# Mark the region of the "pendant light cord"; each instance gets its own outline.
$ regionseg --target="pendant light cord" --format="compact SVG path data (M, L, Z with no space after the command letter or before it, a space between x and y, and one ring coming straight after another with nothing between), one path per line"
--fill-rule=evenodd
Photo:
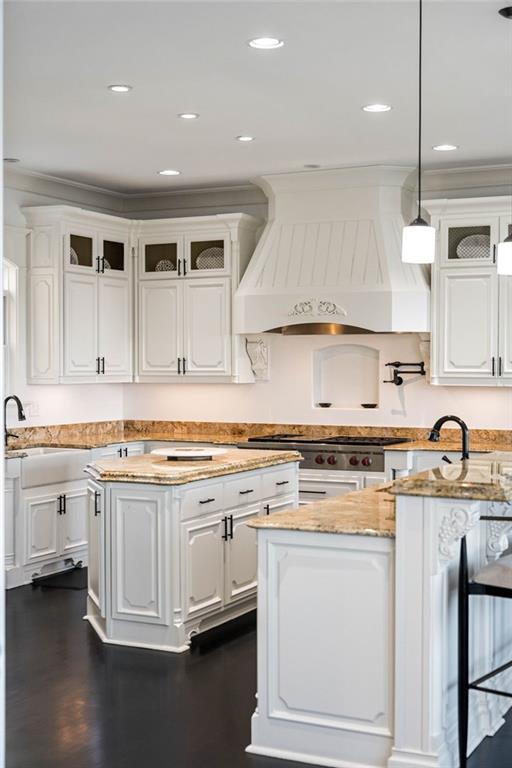
M423 29L423 9L422 0L419 0L419 44L418 48L419 52L418 73L418 154L418 219L421 219L421 204L422 182L422 51Z

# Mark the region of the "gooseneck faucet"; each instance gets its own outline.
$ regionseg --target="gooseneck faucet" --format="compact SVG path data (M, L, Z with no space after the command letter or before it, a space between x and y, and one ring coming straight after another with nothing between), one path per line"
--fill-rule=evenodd
M8 432L6 423L7 421L6 414L7 416L7 406L10 400L12 400L16 403L17 407L18 415L18 421L25 421L26 419L22 404L19 398L15 395L11 395L4 399L4 446L7 447L9 437L16 437L15 433Z
M433 426L428 438L429 441L438 442L440 439L440 431L444 424L451 421L459 425L462 435L462 459L469 459L469 431L466 423L460 418L454 415L447 415L438 419Z

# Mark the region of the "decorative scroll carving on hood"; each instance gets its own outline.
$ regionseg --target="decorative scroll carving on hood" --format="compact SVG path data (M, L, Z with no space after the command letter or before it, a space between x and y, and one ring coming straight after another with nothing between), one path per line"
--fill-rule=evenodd
M426 332L430 330L428 273L419 265L403 264L401 260L401 234L404 223L410 219L414 199L413 192L407 181L413 170L409 168L373 166L264 176L258 182L269 198L269 220L235 296L235 333L255 333L311 323L320 328L322 323L335 323L371 332Z

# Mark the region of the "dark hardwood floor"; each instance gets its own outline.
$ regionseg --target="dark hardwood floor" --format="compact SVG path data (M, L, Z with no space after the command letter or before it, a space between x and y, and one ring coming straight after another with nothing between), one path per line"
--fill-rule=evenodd
M7 592L7 768L207 768L299 768L299 764L247 755L244 750L250 739L250 718L254 708L255 674L255 633L251 631L225 639L206 650L178 655L103 645L83 619L86 592L60 589L44 590L25 587ZM494 738L485 741L471 758L470 768L512 768L512 723L511 719Z

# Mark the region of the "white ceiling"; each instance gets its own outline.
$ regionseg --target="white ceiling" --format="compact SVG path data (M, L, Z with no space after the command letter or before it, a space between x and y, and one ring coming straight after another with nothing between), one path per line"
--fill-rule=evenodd
M415 164L417 1L392 2L205 2L5 2L5 155L21 158L20 168L132 194L181 188L240 183L264 173L299 170L307 163L334 166L374 163ZM496 11L508 2L490 0L458 2L426 0L424 14L425 55L424 122L425 164L430 167L511 162L512 156L512 23L499 17ZM248 38L269 34L286 40L283 48L267 53L247 47ZM361 105L378 101L393 104L393 111L375 116L361 112ZM124 96L107 91L108 83L130 83L134 90ZM461 146L457 153L433 153L431 145L448 142ZM158 177L157 170L170 167L182 170L180 177ZM199 111L199 121L177 120L177 112ZM257 138L251 144L240 144L233 137L247 133Z

